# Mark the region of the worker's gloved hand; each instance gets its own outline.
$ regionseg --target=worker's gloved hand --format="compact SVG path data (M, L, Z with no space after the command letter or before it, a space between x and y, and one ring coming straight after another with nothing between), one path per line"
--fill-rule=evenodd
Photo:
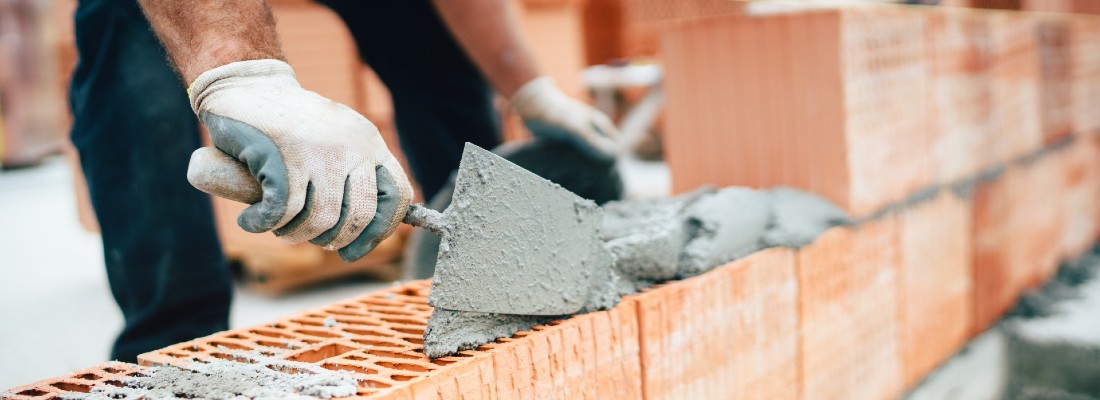
M238 224L248 232L274 231L276 235L293 242L308 241L338 251L341 258L348 261L359 259L394 231L403 218L413 194L411 186L399 163L388 150L376 127L363 116L349 108L301 87L289 65L279 60L252 60L232 63L207 71L198 77L189 90L192 107L206 126L215 147L244 164L262 188L262 198L239 214ZM219 165L211 165L216 158L193 158L187 177L194 183L218 178Z
M511 103L516 113L528 123L540 123L550 125L562 129L532 130L537 135L541 133L555 135L550 139L567 140L579 144L581 148L597 156L604 158L613 158L618 150L619 132L609 117L600 111L563 93L549 77L538 77L525 84L512 95Z

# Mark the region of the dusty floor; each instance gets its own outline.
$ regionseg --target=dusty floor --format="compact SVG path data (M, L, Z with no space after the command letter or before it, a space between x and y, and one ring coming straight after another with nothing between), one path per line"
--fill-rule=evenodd
M77 221L68 166L61 159L53 159L42 166L12 171L0 171L0 277L0 350L0 390L63 374L106 361L113 336L121 326L122 318L109 293L103 265L99 236L83 231ZM338 283L274 299L238 289L233 306L232 327L253 325L305 309L373 290L390 283L354 281Z

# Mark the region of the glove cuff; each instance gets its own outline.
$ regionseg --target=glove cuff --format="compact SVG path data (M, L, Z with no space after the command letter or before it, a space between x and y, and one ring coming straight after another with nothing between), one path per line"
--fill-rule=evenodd
M547 76L540 76L529 81L520 87L511 97L510 102L513 108L521 116L526 116L537 101L536 99L543 96L546 93L560 92L552 78Z
M208 96L221 88L232 86L237 82L251 80L257 78L280 78L287 79L298 86L292 66L283 61L272 59L262 59L233 62L207 71L199 75L187 90L192 108L195 113L199 115L203 100Z

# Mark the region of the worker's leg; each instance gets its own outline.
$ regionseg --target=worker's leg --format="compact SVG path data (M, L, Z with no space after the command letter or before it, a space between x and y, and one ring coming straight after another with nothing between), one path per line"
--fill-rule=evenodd
M106 264L111 290L125 317L125 327L113 347L112 358L133 362L138 354L227 329L231 282L213 223L213 213L208 197L190 186L185 177L190 153L201 144L197 122L188 104L185 89L167 63L165 55L134 0L81 0L76 15L76 37L80 62L74 74L70 95L74 118L72 138L78 150L93 204L102 232Z
M349 0L320 0L343 17L358 44L361 56L376 72L392 93L396 123L402 148L426 199L430 199L443 185L458 166L464 142L471 142L486 149L499 145L499 124L492 106L492 92L484 78L450 34L429 0L375 1Z

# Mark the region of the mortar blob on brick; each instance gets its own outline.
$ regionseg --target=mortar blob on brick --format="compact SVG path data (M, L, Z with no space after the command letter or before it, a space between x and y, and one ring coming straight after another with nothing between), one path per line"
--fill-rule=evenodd
M730 187L717 191L707 188L674 198L613 202L606 205L602 234L610 250L616 257L616 270L623 281L634 282L637 291L654 283L697 275L724 263L768 247L801 247L811 242L822 232L831 227L847 223L849 219L843 210L817 195L786 187L779 187L769 190L756 190L738 187Z
M482 313L444 310L436 308L429 319L424 336L424 351L427 356L434 359L456 353L463 350L472 350L484 344L492 342L500 338L513 336L516 332L529 330L535 326L547 323L554 319L563 317L532 316Z
M245 398L288 399L331 398L352 396L357 393L358 381L349 373L328 370L313 364L283 360L250 353L232 353L234 360L216 359L204 362L196 362L183 367L170 366L146 368L137 376L121 379L92 387L88 393L68 393L61 395L60 399L85 400L128 399L232 399Z
M706 187L678 197L614 202L604 205L600 237L614 258L613 268L602 276L596 276L595 283L581 282L576 284L591 284L590 296L581 313L610 308L618 302L618 295L629 295L660 282L702 274L724 263L740 258L767 247L801 247L829 228L846 223L849 219L842 210L821 197L794 189L782 187L766 191L733 186L721 190ZM432 359L479 346L560 317L465 312L436 308L428 322L424 337L424 351ZM539 301L536 295L527 301Z

